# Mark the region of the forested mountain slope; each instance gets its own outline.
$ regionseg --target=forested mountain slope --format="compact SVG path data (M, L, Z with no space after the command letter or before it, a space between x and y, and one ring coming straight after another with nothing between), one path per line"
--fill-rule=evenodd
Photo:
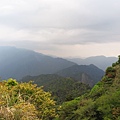
M69 102L62 103L61 110L59 113L59 120L97 120L120 120L120 57L119 55L119 60L110 67L107 68L104 76L101 81L96 84L91 90L90 92L83 95Z
M82 83L75 80L71 78L67 78L59 76L55 74L45 74L47 75L31 76L27 76L21 79L20 81L25 82L29 82L31 80L35 82L32 82L38 85L36 86L43 86L43 89L46 91L48 91L52 93L52 95L57 102L59 104L65 101L68 101L74 99L74 98L79 96L83 94L89 90L91 88L87 85Z
M60 72L55 73L57 74L64 77L70 77L74 79L83 83L88 84L91 86L92 86L98 82L102 77L104 75L104 71L95 66L96 65L90 64L92 65L74 65L72 66L59 71Z

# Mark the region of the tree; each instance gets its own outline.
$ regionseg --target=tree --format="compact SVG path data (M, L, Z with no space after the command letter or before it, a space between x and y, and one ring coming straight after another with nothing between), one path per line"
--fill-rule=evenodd
M118 57L118 62L120 65L120 54Z

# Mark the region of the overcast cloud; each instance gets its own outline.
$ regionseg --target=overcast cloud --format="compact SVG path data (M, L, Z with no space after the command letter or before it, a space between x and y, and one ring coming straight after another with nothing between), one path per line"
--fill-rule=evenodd
M43 53L48 54L59 56L82 56L82 57L94 55L99 55L101 54L109 56L115 56L119 54L120 38L120 0L0 0L0 45L8 45L30 49L38 51Z

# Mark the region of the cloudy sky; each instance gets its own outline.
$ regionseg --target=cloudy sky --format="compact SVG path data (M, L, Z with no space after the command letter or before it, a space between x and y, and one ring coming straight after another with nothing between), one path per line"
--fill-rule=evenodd
M67 56L78 57L84 57L100 55L111 56L118 56L120 53L120 0L0 0L0 46L14 46L22 48L25 48L37 51L45 54L63 57L69 57Z

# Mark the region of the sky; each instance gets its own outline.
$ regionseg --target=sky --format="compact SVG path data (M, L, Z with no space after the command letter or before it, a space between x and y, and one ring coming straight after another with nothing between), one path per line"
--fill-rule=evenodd
M85 57L102 55L109 56L118 56L120 53L120 0L0 0L0 46L15 46L19 48L24 48L36 51L45 54L54 56L65 57Z

